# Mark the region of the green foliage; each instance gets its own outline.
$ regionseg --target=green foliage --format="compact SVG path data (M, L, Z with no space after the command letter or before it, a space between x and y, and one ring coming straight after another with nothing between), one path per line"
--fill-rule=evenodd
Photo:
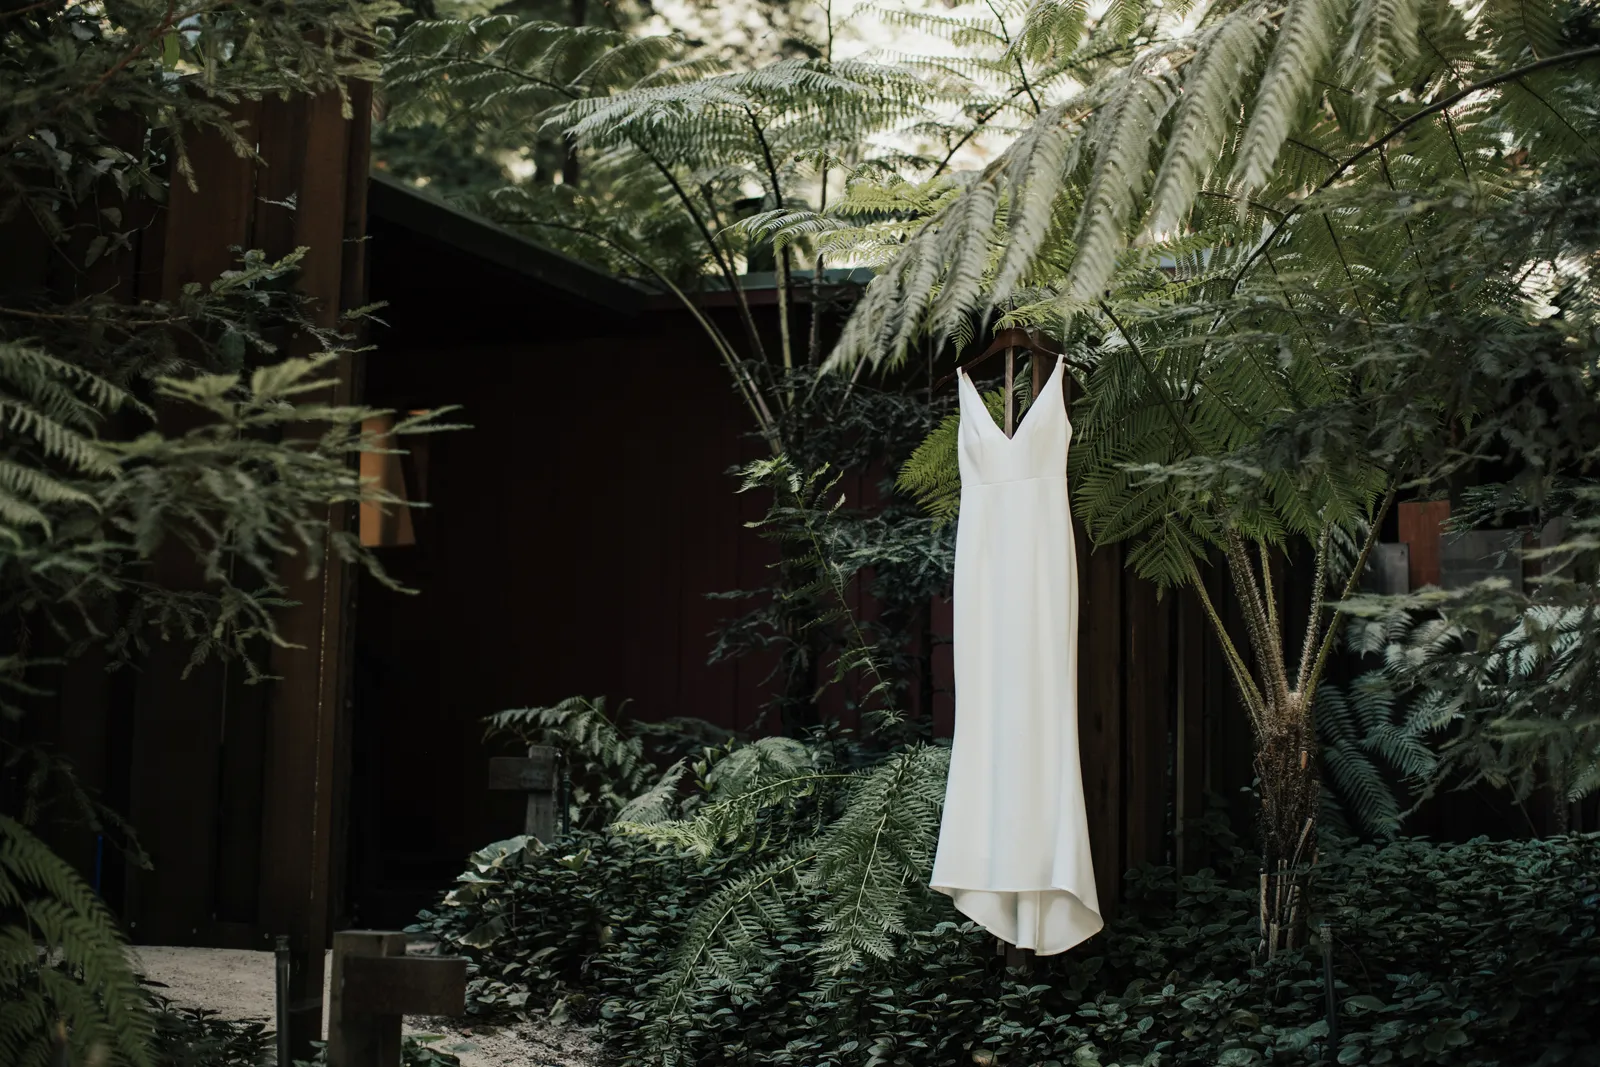
M783 545L782 560L772 566L783 569L787 580L772 591L771 615L779 622L773 628L785 636L783 669L791 677L817 676L818 689L859 677L863 690L855 699L863 712L863 722L877 728L901 724L904 715L896 706L895 681L878 661L876 645L850 609L850 588L861 570L872 564L875 552L852 552L847 530L838 519L846 497L837 488L842 475L825 466L809 472L798 471L786 455L745 466L740 492L762 489L771 492L773 502L764 518L749 525ZM823 647L838 650L830 671L820 677L812 658ZM729 635L726 630L712 660L725 656ZM815 704L817 691L797 694L805 705Z
M1510 789L1519 801L1547 785L1558 799L1558 816L1564 817L1565 804L1593 794L1600 785L1600 718L1595 712L1600 685L1600 588L1593 577L1600 554L1600 522L1591 512L1600 494L1592 484L1567 485L1549 502L1565 519L1566 535L1556 543L1537 550L1512 550L1513 559L1531 558L1543 572L1521 591L1492 578L1465 589L1425 590L1405 597L1368 597L1351 602L1345 610L1358 618L1351 640L1359 650L1382 657L1381 685L1407 700L1406 713L1385 739L1417 745L1423 738L1438 749L1438 763L1420 781L1428 795L1450 784L1463 789L1481 782ZM1526 503L1520 493L1508 499Z
M830 413L802 373L818 366L838 307L824 280L829 259L873 262L890 254L967 183L949 173L964 151L977 157L1173 20L1160 5L1128 1L1095 18L1075 3L1056 10L1047 42L1039 25L1024 47L1025 3L965 5L937 12L859 12L948 41L940 55L843 58L833 48L849 17L827 5L811 41L798 41L788 55L757 66L739 64L673 36L640 36L506 16L418 22L401 34L385 71L395 122L454 122L492 131L521 128L524 143L558 134L568 147L560 185L525 179L472 203L488 216L679 298L699 323L773 453L801 458L796 434L827 422ZM777 339L756 330L746 274L769 271L777 289L781 325ZM695 305L694 290L714 286L733 294L739 326L732 331ZM801 287L810 287L809 323L802 333L791 320ZM971 288L969 271L943 300ZM970 324L951 322L950 329L970 334Z
M153 1042L156 1064L160 1067L275 1067L275 1045L272 1034L261 1022L243 1022L221 1018L217 1012L206 1009L180 1007L151 991L148 996L154 1029Z
M353 458L390 445L362 431L362 420L383 413L327 401L333 366L355 359L354 311L336 329L320 328L292 279L305 249L276 260L241 250L235 268L157 301L119 302L106 294L105 266L133 272L129 251L175 182L196 183L185 145L197 132L220 136L243 157L256 156L256 137L237 124L241 101L327 94L347 99L346 80L374 76L379 21L400 10L385 0L207 0L181 5L152 0L95 5L48 1L6 4L0 14L0 243L9 262L0 308L0 623L7 638L0 659L0 714L13 719L40 688L35 668L85 669L81 655L98 645L111 665L125 668L157 640L185 643L191 667L212 656L233 657L260 681L260 655L281 640L273 616L286 603L289 568L318 572L329 553L381 575L372 556L333 518L358 504L400 505L360 477ZM49 822L72 818L104 831L138 863L144 859L126 825L90 795L59 756L19 743L9 728L0 752L17 812L0 815L0 1056L5 1064L165 1063L174 1052L170 1012L152 1017L127 968L117 927L92 893L35 835ZM250 1037L215 1035L178 1062L223 1062L249 1054ZM187 562L201 578L186 589L171 588L174 564ZM39 658L30 636L41 634L60 652L52 663ZM303 358L284 360L286 340Z
M332 406L314 397L331 385L330 364L340 356L337 348L312 359L292 359L243 374L200 374L159 378L151 383L154 398L201 416L194 427L169 436L152 424L153 411L104 379L34 347L0 346L0 401L12 428L0 464L0 481L10 470L13 493L0 488L0 611L39 614L69 641L72 655L90 641L102 642L119 658L142 651L151 636L190 642L195 664L216 653L244 658L253 640L279 641L272 613L285 602L278 567L285 556L299 556L313 575L322 566L325 550L383 576L376 560L351 531L328 528L329 504L398 506L401 502L360 478L348 458L385 445L363 429L363 419L388 413L359 406ZM208 587L200 591L166 589L153 579L151 559L169 542L175 542L202 567ZM412 433L441 425L435 416L400 421L397 430ZM129 438L101 436L125 412L122 426L145 424Z
M570 790L568 818L572 827L592 828L604 827L632 804L634 817L669 807L682 762L663 776L654 757L726 742L730 733L701 720L680 718L651 723L607 713L605 698L570 697L553 706L506 710L487 718L486 740L513 738L525 745L544 745L556 748L565 762L564 778Z
M1323 789L1323 822L1342 834L1380 841L1391 840L1398 832L1405 814L1403 798L1408 787L1422 790L1437 774L1438 756L1423 737L1416 735L1388 679L1378 672L1370 672L1341 687L1326 682L1317 695L1316 722L1320 746Z
M1530 21L1491 5L1471 11L1413 1L1378 5L1352 0L1305 0L1281 6L1232 1L1205 5L1192 27L1180 24L1188 8L1180 4L1072 96L1048 110L909 241L893 268L874 280L833 360L901 362L922 330L949 337L957 320L1026 303L1051 326L1093 309L1147 245L1199 233L1211 254L1235 260L1241 275L1270 269L1263 255L1295 232L1322 229L1313 194L1351 183L1416 191L1466 170L1492 188L1514 171L1507 143L1524 146L1544 161L1573 151L1583 140L1590 109L1571 97L1573 82L1593 76L1580 64L1594 56L1578 7L1538 4L1538 33L1529 33ZM1081 47L1081 18L1070 5L1038 4L1021 35L1033 48L1066 51ZM1323 233L1320 269L1339 273L1336 253ZM1181 245L1170 250L1181 266L1187 257ZM1049 288L1044 303L1028 290Z
M24 214L51 236L67 237L76 213L70 209L97 191L120 194L112 204L134 193L162 197L169 158L179 180L193 181L184 146L186 133L205 128L225 135L242 155L254 154L254 148L235 127L227 105L241 98L258 99L266 93L314 94L343 91L346 78L373 76L378 21L400 9L382 0L312 0L287 11L271 0L203 0L177 9L160 0L133 0L106 11L63 2L11 5L0 28L0 224ZM101 231L89 246L97 254L128 240L120 210L114 208L92 227ZM135 116L158 135L128 137L122 116Z
M19 1067L48 1067L63 1053L80 1062L92 1054L126 1067L154 1067L150 1024L143 1015L140 990L124 953L124 941L113 917L73 869L17 821L0 814L0 1061Z
M976 1062L1213 1067L1217 1064L1322 1063L1326 1037L1318 944L1257 967L1244 961L1255 936L1256 885L1252 862L1215 821L1208 828L1218 866L1181 877L1164 868L1131 872L1125 913L1082 951L1037 960L1032 974L1006 970L989 935L957 918L938 896L893 957L834 973L818 962L826 933L789 920L783 935L744 947L755 956L724 982L699 988L687 1001L680 1061L708 1065L760 1063L806 1067L955 1067ZM1591 835L1547 841L1436 846L1416 841L1348 848L1324 860L1315 882L1315 917L1333 923L1341 1063L1466 1064L1594 1063L1600 976L1595 964L1600 838ZM710 854L649 849L630 835L584 833L546 849L518 840L480 853L449 898L416 927L473 958L471 1010L490 1015L553 1009L558 1016L598 1022L612 1050L625 1065L669 1062L674 1054L651 1024L688 928L706 917L706 902L726 902L735 883L750 889L779 870L770 833ZM791 833L808 833L809 810L796 812Z
M931 696L930 601L948 593L953 563L953 538L889 485L867 481L898 465L939 417L943 404L929 405L909 390L872 388L835 378L796 374L796 388L816 391L815 407L828 418L785 420L782 434L793 448L776 458L749 464L741 470L740 492L761 494L770 501L765 516L749 525L780 549L772 580L754 588L714 594L719 599L753 606L720 624L711 656L713 662L762 653L776 661L772 700L762 714L776 713L785 730L794 734L817 723L819 697L830 688L842 698L846 720L893 726L898 732L926 730L926 722L906 722L901 714L920 693L924 707ZM870 619L846 609L864 591L875 605ZM842 486L852 474L856 489L848 493Z

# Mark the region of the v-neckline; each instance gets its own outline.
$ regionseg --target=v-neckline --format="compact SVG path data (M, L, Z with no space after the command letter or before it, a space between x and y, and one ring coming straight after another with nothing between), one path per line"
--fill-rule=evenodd
M1028 425L1033 412L1040 406L1039 400L1055 382L1064 362L1064 356L1058 356L1058 360L1052 369L1050 374L1019 421L1015 430L1009 437L1005 434L1003 426L996 422L969 376L964 369L959 371L961 380L969 387L984 417L981 421L988 424L1001 434L1001 439L1010 443L1021 437L1024 427Z

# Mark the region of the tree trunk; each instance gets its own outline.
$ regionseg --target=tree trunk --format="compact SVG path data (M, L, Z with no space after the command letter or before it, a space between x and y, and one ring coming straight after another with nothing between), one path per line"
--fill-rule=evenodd
M1305 944L1308 882L1316 845L1316 817L1321 788L1313 752L1315 739L1311 716L1293 713L1276 722L1272 734L1258 738L1256 766L1261 802L1259 834L1262 853L1259 900L1261 940L1258 951L1270 960L1280 951Z

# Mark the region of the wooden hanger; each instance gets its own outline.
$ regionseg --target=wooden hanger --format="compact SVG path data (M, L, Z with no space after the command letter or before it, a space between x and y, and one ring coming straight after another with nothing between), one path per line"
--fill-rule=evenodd
M1049 360L1062 358L1062 354L1047 345L1039 332L1010 327L998 333L986 350L934 383L933 390L936 391L955 379L962 371L970 374L972 369L995 355L1004 352L1006 357L1004 431L1008 438L1013 435L1015 427L1015 354L1020 348L1031 355L1033 396L1037 396L1042 389L1048 374ZM1091 368L1072 360L1065 360L1067 364L1087 373Z

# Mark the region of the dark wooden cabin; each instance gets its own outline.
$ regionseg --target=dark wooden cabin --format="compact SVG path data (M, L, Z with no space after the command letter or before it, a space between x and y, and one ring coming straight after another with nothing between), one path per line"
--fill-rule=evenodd
M353 664L355 709L348 915L357 923L401 922L457 873L465 853L520 826L520 799L488 791L482 718L501 709L549 704L575 694L633 701L631 712L650 719L689 714L732 729L749 724L765 666L707 663L714 629L730 609L705 594L762 585L772 549L743 523L760 515L760 501L736 495L732 468L761 454L747 416L694 320L669 302L380 177L373 179L369 217L370 297L386 302L366 370L365 399L403 411L459 405L458 418L473 428L415 440L412 454L395 465L407 497L428 504L382 536L390 543L379 551L392 576L419 594L396 593L369 576L359 578Z

